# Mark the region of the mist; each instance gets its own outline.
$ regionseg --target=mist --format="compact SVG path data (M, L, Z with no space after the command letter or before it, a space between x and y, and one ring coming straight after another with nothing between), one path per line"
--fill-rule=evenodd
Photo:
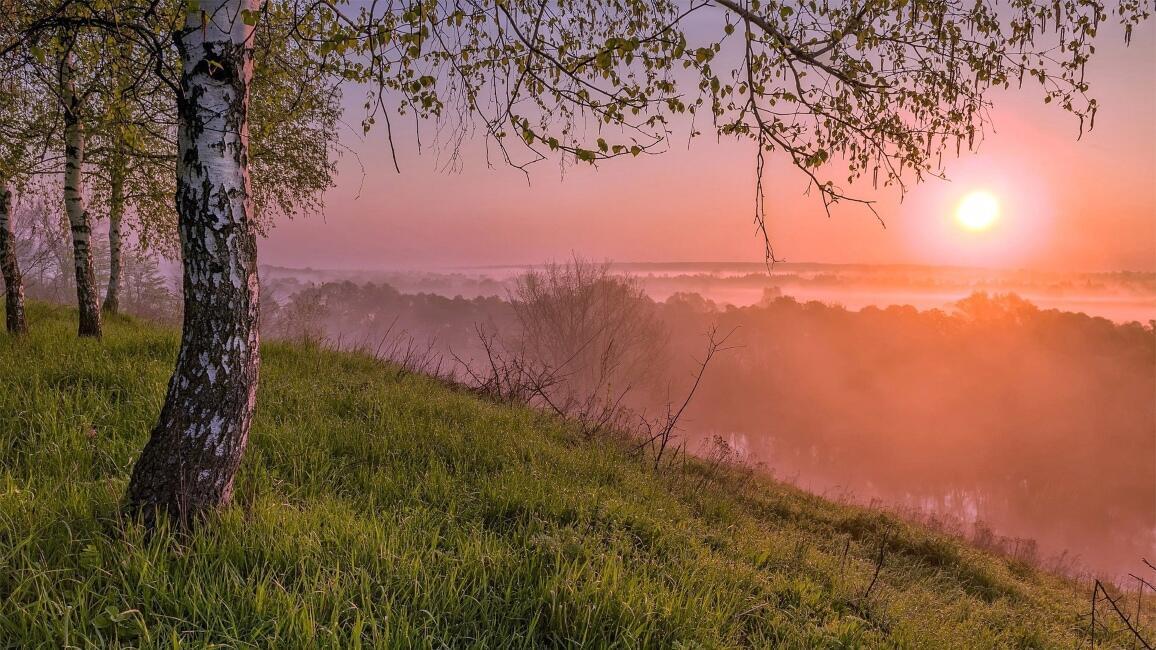
M1145 273L1069 274L913 267L791 265L760 273L742 265L622 265L602 267L607 280L633 289L636 304L602 302L571 311L596 312L587 328L569 333L573 353L556 341L548 348L571 385L567 399L576 405L575 391L600 395L638 419L668 412L683 399L698 373L708 330L727 337L725 350L713 357L676 428L674 445L690 453L705 453L721 441L742 462L820 495L897 511L1027 562L1067 574L1123 575L1156 547L1156 331L1151 319L1156 277ZM267 330L276 336L360 349L436 374L468 380L466 369L490 365L486 345L501 344L525 356L542 338L526 338L524 266L432 272L265 269ZM639 319L656 322L645 336L606 336ZM590 347L604 351L600 362L571 360ZM905 296L916 304L889 304Z

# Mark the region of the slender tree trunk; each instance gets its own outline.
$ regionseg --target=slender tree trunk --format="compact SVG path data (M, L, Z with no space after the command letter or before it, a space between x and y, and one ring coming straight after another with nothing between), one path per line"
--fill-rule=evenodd
M83 168L85 153L85 135L80 119L80 99L75 92L73 55L68 51L61 66L60 81L64 106L64 137L65 151L64 196L66 210L71 228L79 320L78 332L79 336L101 337L101 321L98 300L98 291L90 246L91 224L83 193Z
M180 350L160 419L134 469L127 494L127 508L150 524L163 514L184 524L230 501L234 478L246 446L254 409L259 370L258 295L256 245L248 170L248 105L252 66L252 28L244 24L240 11L259 9L259 0L199 0L199 11L190 11L187 28L178 41L183 70L179 102L179 141L176 200L183 260L184 318Z
M11 193L6 183L0 178L0 267L5 285L6 328L9 333L22 334L28 331L25 317L23 280L15 252L15 238L11 223Z
M125 206L124 186L125 162L123 143L118 141L115 145L109 170L110 176L109 237L109 254L110 258L109 275L105 298L102 305L102 311L107 314L115 314L119 312L119 301L123 258L121 232L121 227Z

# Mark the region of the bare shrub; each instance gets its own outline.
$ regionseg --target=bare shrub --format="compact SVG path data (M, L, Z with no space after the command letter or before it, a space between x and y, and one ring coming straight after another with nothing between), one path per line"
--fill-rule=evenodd
M16 251L24 277L27 298L57 303L66 303L74 291L72 271L73 263L67 224L62 204L58 198L61 194L52 181L46 178L32 180L24 192L18 194L14 212Z
M565 373L564 395L555 395L565 401L584 401L592 395L600 402L620 401L625 393L651 387L661 369L660 360L669 335L656 312L655 306L634 278L611 273L609 265L594 263L576 256L563 263L550 263L527 272L518 278L509 296L519 328L516 343L510 348L520 350L528 361L543 368L555 368Z
M707 368L714 357L718 352L731 349L725 345L733 332L723 336L718 335L717 328L712 328L707 334L708 340L705 353L700 360L692 382L682 402L676 406L673 402L667 401L664 418L652 420L642 416L638 428L642 441L635 450L650 449L655 470L659 469L667 451L673 449L675 456L681 447L673 446L679 422L701 384Z
M524 403L548 410L575 423L584 437L615 436L633 440L635 455L650 457L657 471L665 458L670 463L681 448L673 442L679 420L699 387L709 361L724 348L726 340L711 329L706 353L700 361L684 400L667 400L658 410L664 414L656 418L646 413L657 401L665 371L667 333L652 302L633 278L612 274L608 264L596 264L575 257L563 264L552 263L519 276L509 297L515 328L503 337L492 327L474 325L482 352L480 361L453 356L467 386L491 399Z
M542 407L577 422L586 437L632 430L639 401L631 398L655 388L667 335L652 302L634 279L610 273L609 264L597 264L575 257L564 263L550 263L519 276L509 296L516 328L504 336L480 326L476 328L485 358L479 363L458 360L468 376L468 381L477 391L500 400L519 401Z
M476 325L477 334L485 358L480 362L454 357L460 372L465 375L465 385L485 397L499 401L521 403L546 409L575 423L584 437L590 438L612 434L627 434L631 429L636 413L623 402L630 391L630 386L613 390L608 386L596 386L584 393L571 384L573 373L570 367L573 357L560 360L555 366L528 354L526 347L516 340L513 345L503 343L495 333L480 325Z

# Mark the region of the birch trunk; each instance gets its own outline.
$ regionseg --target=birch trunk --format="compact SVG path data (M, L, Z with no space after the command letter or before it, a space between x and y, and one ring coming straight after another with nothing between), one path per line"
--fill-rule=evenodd
M119 300L123 260L121 228L125 205L124 189L125 157L122 143L117 142L113 152L109 170L110 176L109 237L109 275L105 298L102 305L102 311L107 314L117 314L119 310Z
M6 327L8 332L14 334L22 334L27 332L24 305L23 281L15 251L15 239L11 222L11 194L6 183L0 180L0 271L3 277L5 288Z
M252 27L245 25L241 10L256 11L260 0L200 0L178 41L183 68L179 102L177 192L176 197L183 262L184 316L181 344L160 419L132 473L126 507L152 525L162 514L184 524L230 501L234 478L246 446L254 410L259 369L258 294L256 247L248 169L248 105L252 66Z
M65 206L71 229L79 321L78 328L79 336L101 337L101 321L98 300L98 292L91 251L91 224L83 193L83 168L85 153L85 136L80 116L81 101L75 91L73 54L68 52L60 68L60 80L64 110L64 135L65 153L64 194Z

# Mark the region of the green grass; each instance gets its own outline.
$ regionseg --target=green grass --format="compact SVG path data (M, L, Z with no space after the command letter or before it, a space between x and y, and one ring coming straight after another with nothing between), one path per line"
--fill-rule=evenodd
M0 647L494 647L498 646L679 647L1075 647L1086 642L1087 595L1066 582L876 512L835 504L767 480L739 487L733 474L703 483L700 462L656 474L615 444L582 442L568 425L524 408L491 404L423 377L406 375L363 356L280 343L265 345L258 413L233 506L187 535L161 530L150 536L119 516L118 504L133 462L158 412L177 343L176 332L123 318L110 319L103 342L76 340L72 312L33 304L29 316L33 333L21 341L0 333ZM883 537L893 539L871 599L863 599Z

